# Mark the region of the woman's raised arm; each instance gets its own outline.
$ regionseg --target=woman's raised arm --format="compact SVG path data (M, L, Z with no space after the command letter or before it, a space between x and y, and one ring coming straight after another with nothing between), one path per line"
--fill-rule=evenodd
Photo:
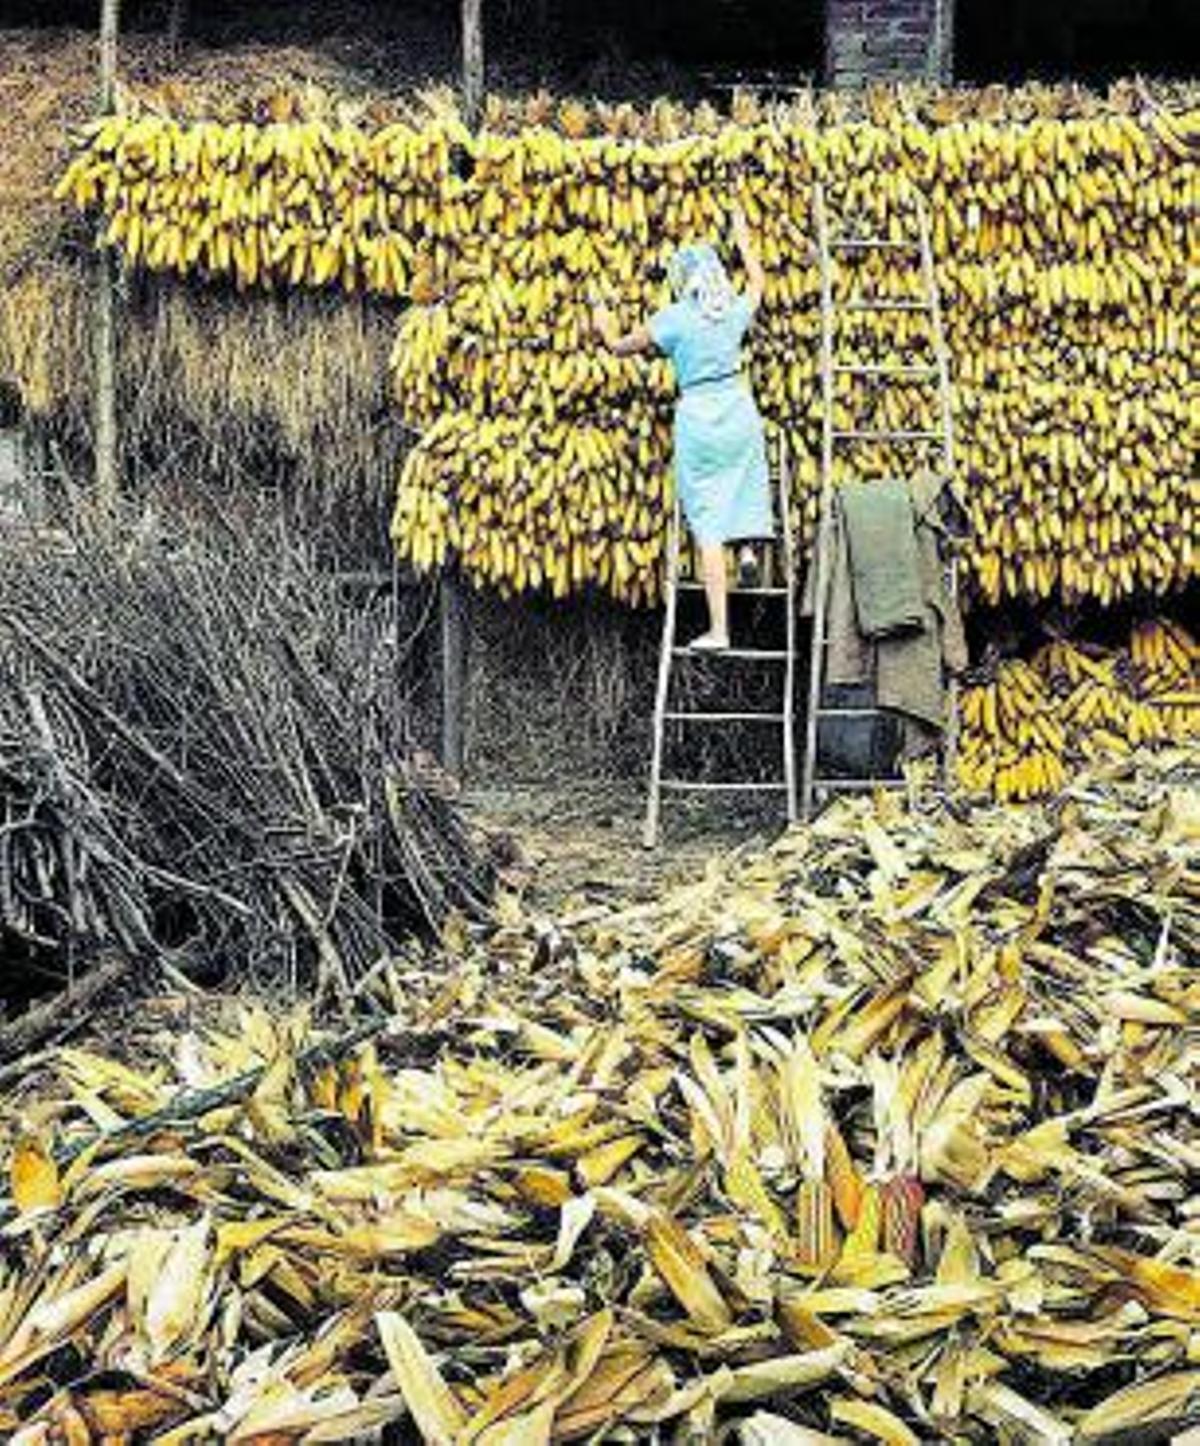
M749 226L745 213L740 205L735 205L732 217L733 234L741 256L747 279L747 295L753 310L757 310L762 298L765 281L764 272L750 233Z
M601 340L608 350L619 356L626 356L650 350L654 344L649 332L643 324L626 333L621 333L615 317L609 309L601 305L595 305L592 314L594 327Z

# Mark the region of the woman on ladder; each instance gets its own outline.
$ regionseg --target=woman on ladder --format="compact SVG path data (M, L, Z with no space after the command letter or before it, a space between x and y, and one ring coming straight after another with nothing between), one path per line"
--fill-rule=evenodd
M623 357L658 347L672 362L679 393L674 420L674 470L679 499L696 543L709 611L709 629L689 645L695 651L720 651L729 647L725 544L740 541L739 570L743 583L752 584L758 569L751 541L774 536L763 424L747 377L740 367L740 347L763 295L763 271L740 207L733 214L733 232L747 277L747 291L736 293L714 247L707 243L682 246L668 268L674 301L638 327L622 335L611 312L601 305L593 310L595 330L609 350Z

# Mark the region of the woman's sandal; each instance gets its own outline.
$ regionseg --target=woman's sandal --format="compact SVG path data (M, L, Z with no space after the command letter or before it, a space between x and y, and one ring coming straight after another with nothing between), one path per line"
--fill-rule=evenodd
M687 646L689 652L722 652L728 650L730 645L728 637L722 638L716 638L710 630L692 640Z

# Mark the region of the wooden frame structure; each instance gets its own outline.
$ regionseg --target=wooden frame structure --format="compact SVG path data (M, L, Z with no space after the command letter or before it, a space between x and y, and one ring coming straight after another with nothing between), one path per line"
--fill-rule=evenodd
M834 501L833 461L838 442L871 439L938 445L944 485L953 475L954 436L949 361L933 259L931 233L924 199L917 190L912 194L916 231L914 239L902 242L885 237L833 236L822 184L814 187L813 213L820 270L822 432L818 516L813 559L814 577L812 630L801 792L801 816L806 819L812 815L818 791L854 790L901 784L903 779L864 778L817 781L817 765L820 719L832 717L875 717L880 711L875 707L824 707L828 613ZM919 255L923 290L922 300L857 299L840 304L843 311L905 312L925 315L929 320L932 366L875 364L838 366L834 361L836 304L831 274L835 252L875 249L905 251ZM906 432L839 430L834 425L834 377L839 374L869 375L879 380L925 381L937 387L939 424L935 430ZM941 756L944 775L953 769L957 732L957 683L951 677L948 688L947 725ZM951 597L956 597L956 570L952 551L948 565Z
M675 501L669 526L666 563L664 618L653 721L651 765L643 838L645 847L656 847L660 836L662 796L665 791L707 793L783 793L789 824L797 818L797 782L795 732L795 701L797 621L797 554L792 516L791 471L786 433L781 433L777 449L776 480L779 558L784 575L783 584L731 589L730 599L748 595L781 601L785 608L785 637L783 650L741 647L690 657L723 669L730 660L749 660L764 665L782 666L782 698L779 711L690 711L670 708L671 682L676 659L690 655L677 641L678 596L681 590L703 591L702 583L679 579L683 519L679 500ZM780 726L782 779L764 781L663 778L666 727L673 724L719 725L742 723Z
M443 568L439 582L439 605L441 656L441 757L443 766L453 774L461 774L465 759L470 633L469 595L456 568L452 565ZM482 0L461 0L462 52L462 96L464 119L469 129L475 130L481 122L485 84L485 65L482 11Z
M94 454L96 503L101 515L111 516L115 510L119 489L119 439L117 421L116 379L117 369L117 267L115 257L109 249L102 247L97 258L97 273L92 336L96 382L94 405ZM99 114L106 115L115 110L118 35L119 27L119 0L102 0L99 45Z

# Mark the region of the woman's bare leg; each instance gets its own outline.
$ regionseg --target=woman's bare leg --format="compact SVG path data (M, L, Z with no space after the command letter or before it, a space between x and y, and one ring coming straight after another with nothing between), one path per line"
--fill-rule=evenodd
M728 599L725 554L724 546L718 543L703 545L699 548L701 568L709 611L710 629L707 637L711 645L727 646L729 641L728 620Z

